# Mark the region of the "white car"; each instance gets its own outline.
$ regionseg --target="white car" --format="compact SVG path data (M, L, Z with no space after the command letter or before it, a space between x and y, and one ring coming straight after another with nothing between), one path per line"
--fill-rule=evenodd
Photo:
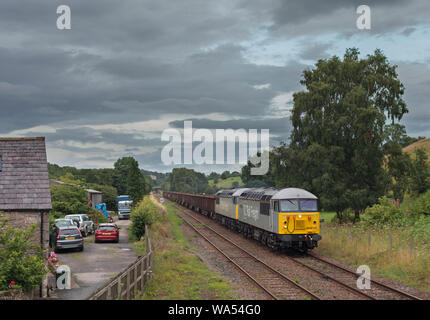
M88 215L84 214L78 214L76 215L66 215L65 217L66 219L70 219L78 222L78 227L84 237L85 237L90 233L94 234L95 230L94 222L89 219Z

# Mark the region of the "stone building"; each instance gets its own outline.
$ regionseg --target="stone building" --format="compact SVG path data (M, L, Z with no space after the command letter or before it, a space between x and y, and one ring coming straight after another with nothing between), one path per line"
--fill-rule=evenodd
M49 253L49 213L51 209L51 202L45 142L45 138L40 137L36 138L0 138L0 212L3 212L3 216L9 218L9 224L16 227L24 227L36 224L36 230L33 240L34 243L42 246L44 258L47 258ZM42 296L45 296L44 290L41 291Z

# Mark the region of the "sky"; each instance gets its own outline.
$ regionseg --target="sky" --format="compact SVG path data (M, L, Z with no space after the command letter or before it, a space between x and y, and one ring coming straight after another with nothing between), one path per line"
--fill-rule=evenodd
M164 129L183 128L184 120L193 120L193 128L218 129L270 129L270 145L275 146L288 139L291 128L290 115L293 93L304 89L300 84L303 70L312 68L316 61L336 55L342 57L346 48L357 47L363 58L380 48L391 63L397 65L399 79L405 86L404 96L409 112L401 121L410 136L430 136L430 113L428 109L430 78L430 2L425 0L393 1L302 0L269 0L261 1L227 0L208 1L194 0L64 0L60 1L48 0L1 0L0 8L0 137L46 136L48 162L82 168L110 168L119 157L134 156L144 169L168 172L172 167L161 162L160 153L168 142L160 140ZM371 30L361 30L356 27L357 7L365 3L371 8ZM68 5L71 10L71 30L57 30L58 5ZM241 169L239 165L193 165L185 166L205 172Z

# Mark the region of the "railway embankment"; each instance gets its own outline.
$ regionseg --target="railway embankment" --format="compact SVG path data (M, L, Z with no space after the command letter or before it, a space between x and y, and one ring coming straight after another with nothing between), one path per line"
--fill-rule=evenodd
M213 270L207 267L201 259L182 228L182 221L176 214L176 209L170 204L160 205L157 199L151 197L158 206L160 210L155 222L150 226L152 243L154 252L153 278L151 282L145 289L143 294L139 299L152 300L165 299L169 300L176 299L188 299L192 300L209 299L234 299L239 298L234 293L234 289L230 282ZM141 245L136 241L134 244L138 251Z
M314 251L328 257L334 258L356 268L361 265L369 266L372 276L386 278L391 285L401 288L411 287L417 289L414 293L419 295L418 291L430 295L430 216L418 212L427 198L430 199L430 193L422 195L420 199L406 199L399 207L387 201L384 201L362 214L360 223L338 223L334 220L326 219L321 228L322 240Z

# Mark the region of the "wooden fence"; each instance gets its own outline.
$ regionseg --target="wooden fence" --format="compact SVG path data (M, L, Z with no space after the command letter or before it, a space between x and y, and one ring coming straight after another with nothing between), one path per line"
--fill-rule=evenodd
M138 293L142 292L146 283L152 279L153 259L153 253L148 229L145 225L146 250L146 254L140 257L106 285L95 292L88 300L128 300L133 298Z

